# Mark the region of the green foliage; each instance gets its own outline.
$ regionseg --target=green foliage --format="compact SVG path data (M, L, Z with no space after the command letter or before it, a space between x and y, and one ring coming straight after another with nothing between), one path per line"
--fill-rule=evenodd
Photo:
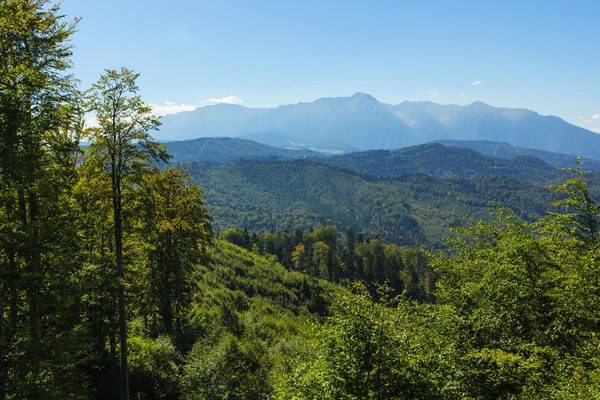
M239 339L228 332L212 340L200 341L195 344L187 359L183 381L185 393L184 398L193 399L268 399L271 389L268 381L269 367L267 357L267 350L260 341L245 339Z
M77 21L67 22L56 7L43 0L6 0L0 4L0 398L84 398L86 379L79 379L78 362L85 357L84 338L78 338L78 283L74 276L76 269L77 239L71 236L77 224L73 216L70 198L72 186L76 178L74 166L78 148L81 112L75 79L70 75L71 37L76 29Z
M159 310L161 327L157 330L169 334L174 330L181 331L192 296L192 273L195 265L206 260L206 248L212 239L208 213L201 197L203 191L195 185L188 185L187 176L180 171L169 168L160 173L149 175L140 189L139 198L136 208L137 239L147 244L147 264L137 272L139 278L146 278L131 282L138 297L146 315L152 314L151 310ZM149 324L154 324L154 318Z
M179 398L180 392L181 372L180 374L181 356L169 338L164 336L153 339L134 336L129 340L130 350L130 369L132 385L131 388L132 397L138 399L175 399Z
M452 342L458 343L456 371L452 385L460 395L480 398L576 398L575 393L585 385L587 394L598 394L599 386L593 383L597 375L598 311L592 304L597 304L597 234L598 208L590 198L581 171L572 169L576 177L553 189L568 196L558 199L555 205L566 207L566 213L550 213L538 223L529 224L517 220L509 210L498 207L495 221L473 223L471 228L458 230L465 236L452 239L453 258L436 255L433 261L441 276L436 293L440 306L440 327Z
M307 230L320 226L333 225L344 231L350 228L367 236L378 236L386 242L412 246L421 244L442 245L442 238L450 227L461 224L466 214L478 219L489 219L490 200L496 200L512 208L519 217L529 221L538 220L551 205L545 188L504 176L476 176L458 179L447 179L412 173L386 178L380 178L336 167L303 160L284 162L268 162L246 161L211 168L197 163L186 165L193 181L205 187L205 197L212 213L214 228L219 231L234 227L242 227L255 232Z
M276 398L287 399L402 399L435 398L435 388L428 380L428 372L419 369L419 363L413 360L409 343L407 326L399 327L397 315L382 304L374 303L364 287L357 283L353 288L354 293L342 293L335 299L332 317L328 319L324 325L317 328L316 349L312 357L299 360L292 375L280 377L280 384L276 392Z
M228 163L244 159L249 159L267 161L271 161L292 159L309 157L322 158L326 155L308 150L289 150L278 147L274 147L264 144L258 143L254 141L237 138L219 137L204 137L196 139L190 140L175 141L167 143L167 150L177 162L195 162Z
M331 164L377 176L391 176L409 173L422 173L432 176L456 179L480 176L497 176L508 177L528 182L546 184L563 176L561 172L551 165L533 156L524 156L509 158L502 158L490 155L484 155L472 149L443 145L439 143L429 143L421 145L408 147L392 151L382 150L375 150L344 155L329 158L323 161Z

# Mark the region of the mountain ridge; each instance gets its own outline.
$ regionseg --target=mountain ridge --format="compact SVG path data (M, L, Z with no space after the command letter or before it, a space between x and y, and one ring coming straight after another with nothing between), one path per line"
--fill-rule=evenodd
M189 140L172 142L166 143L167 150L177 162L189 162L196 161L201 162L224 163L228 163L244 159L251 159L267 161L283 160L306 157L318 158L325 156L317 152L309 150L292 150L275 147L240 138L215 138L207 137Z
M282 136L296 137L308 148L319 148L315 144L319 142L340 143L345 146L362 150L379 149L394 149L439 140L485 140L508 143L515 146L600 159L600 135L569 123L558 117L541 115L534 111L520 108L495 107L479 101L466 105L444 105L428 101L418 102L405 101L394 105L380 102L369 94L358 92L349 97L323 97L312 102L283 105L275 108L251 108L238 105L218 105L201 107L193 111L163 117L162 131L156 135L159 140L170 140L222 136L241 137L259 132L279 132Z

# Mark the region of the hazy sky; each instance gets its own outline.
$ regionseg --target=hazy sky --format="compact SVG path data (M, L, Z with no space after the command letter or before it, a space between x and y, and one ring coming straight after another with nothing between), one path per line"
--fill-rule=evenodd
M62 11L69 17L82 17L74 42L76 74L85 87L95 81L105 68L129 67L141 73L140 83L145 101L156 105L163 114L221 101L237 102L250 107L271 106L314 100L326 96L349 96L358 91L367 92L383 102L396 103L406 100L429 100L441 103L467 104L479 100L497 106L530 108L542 114L552 114L600 133L600 1L507 1L503 0L469 1L405 1L247 0L243 1L223 0L63 0Z

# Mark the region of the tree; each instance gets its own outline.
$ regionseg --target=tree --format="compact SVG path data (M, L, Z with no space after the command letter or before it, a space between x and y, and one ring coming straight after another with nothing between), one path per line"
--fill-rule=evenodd
M573 174L572 178L568 179L561 185L549 186L557 198L553 205L559 208L560 212L551 212L537 224L545 248L553 265L560 266L562 273L557 275L561 285L560 292L555 295L562 300L560 313L569 323L562 326L568 328L571 346L578 346L580 341L600 331L600 313L598 312L600 303L600 207L591 196L586 181L586 177L582 169L582 160L577 157L576 168L563 169Z
M89 110L95 113L98 126L89 129L88 134L91 144L88 150L88 161L98 165L98 170L103 171L110 176L114 229L116 273L119 278L118 291L121 363L121 390L123 399L129 399L127 356L127 334L125 296L125 271L123 259L123 206L138 185L142 183L144 176L157 170L152 163L156 161L165 161L169 158L163 147L152 139L148 132L157 129L160 124L159 119L151 113L151 108L142 101L136 81L139 75L123 67L120 71L108 69L92 87L87 96Z
M61 396L61 383L67 386L70 372L60 369L49 355L54 350L67 351L69 333L76 321L66 307L76 294L71 288L75 243L72 237L74 222L69 213L68 197L74 180L74 154L78 151L77 122L81 115L75 81L69 72L71 51L70 39L76 28L77 21L65 22L57 6L51 6L47 0L5 0L0 3L0 262L1 285L0 290L0 355L3 364L0 370L0 399L15 392L21 397ZM8 326L5 330L3 303L6 298L9 307ZM20 353L27 363L11 358ZM7 372L13 377L5 387ZM68 352L75 358L77 352L72 347ZM76 393L76 387L70 387L71 393ZM44 368L45 378L40 377Z
M305 266L306 260L305 261L306 256L305 255L306 251L305 247L302 243L298 243L292 253L292 260L294 264L295 269L299 271L302 271Z
M146 288L150 288L149 304L153 310L159 310L163 333L171 334L175 326L177 332L181 331L183 317L187 312L188 305L191 301L191 291L193 287L192 271L194 266L207 258L204 246L211 242L211 228L209 222L208 211L201 198L202 191L199 187L188 182L188 176L179 170L169 168L161 173L150 175L141 189L138 214L141 221L142 231L142 242L147 243L150 248L148 259L148 280L138 279ZM248 237L247 241L249 245L249 235L243 230Z
M428 370L424 369L421 361L414 360L414 353L422 351L423 342L411 349L412 341L421 334L414 331L415 327L406 324L411 318L400 318L404 312L392 312L386 307L388 300L386 287L379 287L380 303L374 302L366 287L360 283L354 283L350 288L353 293L341 292L334 297L332 308L333 314L324 324L316 327L315 353L298 360L295 370L288 371L277 389L275 398L317 399L417 399L440 398L432 382L427 381Z

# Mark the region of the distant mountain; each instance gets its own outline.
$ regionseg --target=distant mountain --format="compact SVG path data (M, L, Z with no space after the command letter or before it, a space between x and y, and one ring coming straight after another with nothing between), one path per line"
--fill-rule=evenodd
M250 132L273 131L283 132L298 138L304 142L313 143L321 141L332 141L341 142L360 149L381 148L397 148L412 144L417 141L411 128L370 95L362 93L357 93L351 97L323 98L310 103L281 106L252 118L244 125L243 129Z
M331 157L322 161L327 163L377 176L391 176L409 173L422 173L433 176L453 179L487 175L507 177L529 182L546 184L564 179L566 173L558 171L554 166L536 157L527 155L504 158L484 155L473 149L449 146L438 143L429 143L391 151L387 150L374 150Z
M395 105L381 103L368 94L357 93L350 97L322 98L310 103L301 103L268 109L257 109L225 104L202 107L192 111L164 117L162 129L156 136L159 140L175 140L218 136L241 137L249 135L251 139L284 147L326 150L331 153L345 152L349 149L394 149L436 140L481 140L505 142L511 145L600 159L600 135L570 124L555 116L542 116L530 110L493 107L481 102L476 102L466 106L442 105L430 102L405 102Z
M491 156L508 158L520 155L530 155L541 159L555 167L567 168L568 167L576 167L575 156L561 153L557 153L528 148L513 146L504 142L482 141L439 140L438 143L448 146L467 148L473 149L482 154ZM588 158L583 158L583 168L586 170L600 171L600 161Z
M475 102L467 106L441 105L430 102L404 102L397 105L388 107L394 114L419 130L421 125L425 125L433 132L425 131L424 137L431 140L446 139L477 141L482 140L504 142L517 146L584 156L591 158L600 159L600 135L585 129L570 124L556 116L543 116L531 110L523 109L496 108L481 102ZM439 121L444 127L431 128L432 119Z
M170 142L167 143L167 150L173 157L173 162L189 162L193 161L217 163L230 163L242 159L251 159L267 161L284 160L307 157L318 158L325 156L319 153L307 150L290 150L274 147L248 140L233 138L198 138L200 139Z
M238 136L241 126L251 118L259 115L268 111L268 109L243 107L239 105L225 104L216 104L218 105L200 107L192 111L187 111L172 115L166 115L161 119L162 125L159 132L154 135L157 139L165 141L178 140L194 139L202 137L213 137Z

